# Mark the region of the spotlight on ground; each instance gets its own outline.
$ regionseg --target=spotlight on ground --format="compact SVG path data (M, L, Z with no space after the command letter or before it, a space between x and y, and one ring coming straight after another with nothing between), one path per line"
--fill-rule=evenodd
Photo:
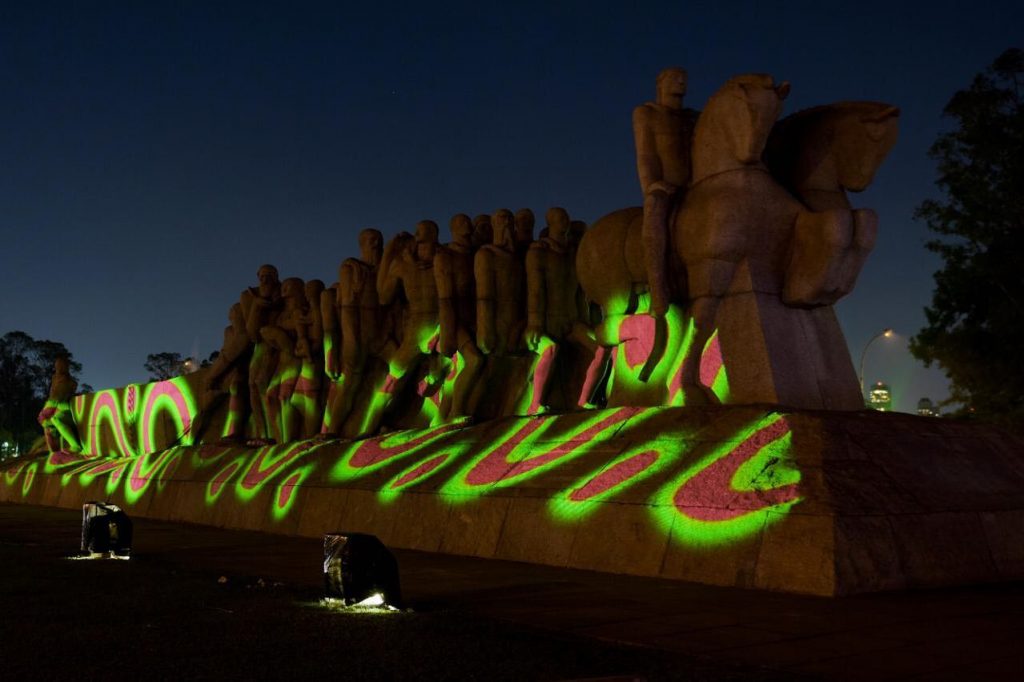
M121 559L130 558L133 532L133 525L127 514L115 505L103 502L94 501L83 504L83 512L81 546L81 558L102 558L107 557Z
M377 537L368 534L336 532L324 535L324 575L326 599L330 602L342 603L346 606L402 608L397 560Z

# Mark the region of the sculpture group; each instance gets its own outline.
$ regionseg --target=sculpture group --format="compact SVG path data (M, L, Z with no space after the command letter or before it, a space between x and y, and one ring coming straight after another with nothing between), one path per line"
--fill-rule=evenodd
M852 209L845 193L864 189L896 140L898 109L878 102L845 102L804 110L777 122L789 86L760 73L732 78L699 111L683 108L687 72L673 67L658 75L656 100L635 108L633 122L643 206L615 211L588 228L561 208L548 209L538 238L530 209L451 217L449 242L440 244L438 224L427 219L388 240L374 228L359 234L360 256L342 262L335 284L280 277L272 265L259 267L257 285L245 290L231 308L221 353L205 375L205 392L192 435L206 441L224 439L257 445L309 438L355 437L442 422L593 408L609 404L771 403L807 408L858 409L864 406L832 304L851 290L876 238L877 218L872 210ZM705 368L710 346L728 376L728 397L714 390ZM634 386L663 381L658 391L633 391L614 374L639 365ZM210 415L219 410L227 415L215 430Z
M228 398L228 417L220 437L256 445L307 438L352 437L376 432L387 414L432 423L476 416L542 412L553 373L537 371L541 355L548 370L566 341L594 351L585 307L575 275L576 246L585 226L572 224L565 209L551 208L542 235L534 241L534 216L531 210L499 210L492 216L455 215L450 221L451 241L440 244L437 224L427 219L417 224L415 234L401 232L385 245L381 232L368 228L359 235L360 256L341 262L337 281L327 288L320 280L280 279L273 265L260 266L257 286L245 290L230 312L222 350L207 372L203 412L212 412L218 399ZM519 395L510 395L508 372L521 376ZM502 406L495 403L498 395L508 398ZM205 425L201 419L195 429L202 433Z

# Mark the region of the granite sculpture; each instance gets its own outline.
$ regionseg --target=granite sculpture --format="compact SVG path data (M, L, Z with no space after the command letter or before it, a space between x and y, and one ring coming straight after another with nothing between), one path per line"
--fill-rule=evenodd
M876 238L879 218L869 209L853 209L846 193L864 190L896 140L899 111L876 102L842 102L801 111L777 122L790 86L764 74L737 75L711 96L701 112L684 107L687 71L673 66L657 74L655 99L634 108L632 121L643 206L616 210L589 227L558 206L548 209L538 238L531 208L450 218L451 241L441 246L436 222L420 220L413 235L401 232L387 243L379 230L365 229L359 235L360 256L342 261L335 284L289 278L281 282L273 265L258 268L258 286L247 289L231 310L219 358L204 371L193 439L258 446L309 439L360 438L387 430L423 427L464 420L628 406L770 403L808 408L861 409L860 391L831 305L851 291ZM57 429L56 412L47 416L48 434Z
M335 284L279 278L273 265L259 268L259 282L230 307L220 355L209 368L171 379L78 395L65 363L57 361L48 401L39 417L50 453L30 453L0 467L0 500L71 507L103 497L145 516L315 537L341 526L399 547L822 595L1022 578L1022 439L975 423L864 411L833 304L852 289L878 232L875 212L852 208L847 194L866 188L897 137L898 109L878 102L841 102L798 112L776 123L789 86L762 74L737 76L712 95L700 114L682 108L687 74L670 68L658 78L656 100L636 108L634 126L642 205L614 211L589 228L560 207L549 209L537 239L532 210L451 218L451 242L439 246L437 225L428 219L387 243L376 229L359 233L360 256L342 261Z

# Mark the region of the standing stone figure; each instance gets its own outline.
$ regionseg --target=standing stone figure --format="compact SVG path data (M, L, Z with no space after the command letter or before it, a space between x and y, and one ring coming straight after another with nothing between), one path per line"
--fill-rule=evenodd
M493 229L491 223L491 217L487 214L479 214L473 220L473 237L472 241L474 250L476 250L491 243L493 238Z
M434 270L439 301L440 335L438 350L443 357L451 357L458 353L456 370L458 374L450 396L446 394L442 407L442 417L459 417L472 414L472 406L467 404L484 358L475 344L475 296L473 234L473 226L468 214L457 214L450 221L452 242L438 249L434 259Z
M246 332L253 347L249 370L249 391L255 434L247 443L255 447L273 443L270 430L268 396L277 363L277 353L262 337L260 330L275 323L280 310L280 283L277 270L273 265L265 264L258 269L258 287L248 289L242 293L241 303L246 325Z
M576 274L575 261L576 251L572 240L570 219L566 209L555 207L547 211L548 236L537 241L530 248L526 261L526 271L528 294L528 310L525 343L531 351L541 354L533 378L533 402L529 410L531 414L539 411L547 395L555 361L561 346L568 340L583 351L587 361L591 361L598 347L584 323L588 316ZM578 404L583 405L590 403L590 395L578 397Z
M389 357L389 374L381 390L390 402L400 391L405 379L416 367L423 358L429 356L437 339L439 320L438 288L434 270L435 257L438 247L438 226L434 221L424 220L417 224L415 237L402 232L390 242L385 250L377 278L378 295L381 305L388 305L395 301L401 286L409 306L403 317L403 330L401 344Z
M298 353L302 359L301 370L291 397L292 407L302 416L302 438L310 438L318 434L321 426L323 410L322 393L322 379L324 372L324 357L322 348L324 335L322 313L320 302L325 288L324 283L317 278L306 282L305 288L305 315L301 332L299 336L299 343L304 345Z
M525 259L527 253L534 239L535 218L532 210L528 208L523 208L515 213L515 241L517 254L521 259Z
M651 298L651 312L660 318L668 309L670 295L667 268L667 239L671 216L678 205L691 179L691 143L696 120L696 112L683 108L682 101L687 89L687 72L680 68L674 67L663 70L657 77L657 100L637 106L633 113L633 128L636 148L638 173L644 199L642 233L646 271Z
M42 427L46 444L50 453L61 451L61 438L66 444L69 451L78 452L82 449L70 408L70 401L77 389L77 383L71 375L67 357L59 356L54 361L54 370L47 399L44 406L36 419Z
M305 335L305 328L308 318L304 282L298 278L286 278L281 285L281 297L283 307L273 324L262 327L260 331L261 338L277 353L277 361L273 378L266 395L268 420L276 440L281 443L296 440L300 432L301 415L292 402L305 358L309 355L309 347Z
M246 425L250 410L248 391L247 371L253 346L246 331L246 325L240 301L229 308L229 324L224 331L222 347L213 363L207 370L201 408L193 424L193 434L195 439L202 439L216 401L226 390L228 394L228 408L221 437L224 442L244 440Z
M329 337L326 329L335 329L328 323L331 310L324 314L325 336L326 370L333 383L321 430L323 437L333 437L341 434L345 422L353 408L354 398L361 384L369 356L381 347L381 313L376 283L382 256L383 236L377 229L364 229L359 234L360 258L348 258L339 267L339 283L337 289L335 311L340 311L340 336L333 331ZM340 344L340 361L327 351L327 338L337 338L331 345Z
M525 277L524 264L516 255L514 232L514 217L510 210L500 209L493 215L493 243L483 247L476 253L474 265L477 293L477 346L485 354L503 355L519 349L523 327L524 302L522 295Z

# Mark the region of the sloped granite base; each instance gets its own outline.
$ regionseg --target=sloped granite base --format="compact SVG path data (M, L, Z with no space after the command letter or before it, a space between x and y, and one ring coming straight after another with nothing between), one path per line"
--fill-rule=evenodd
M442 426L357 441L299 442L257 449L208 445L175 447L142 455L86 458L62 453L10 462L0 476L0 500L74 508L91 499L110 500L136 516L314 537L335 530L373 533L392 546L751 588L826 595L1024 579L1024 440L995 428L910 415L797 411L750 407L678 408L623 408Z

